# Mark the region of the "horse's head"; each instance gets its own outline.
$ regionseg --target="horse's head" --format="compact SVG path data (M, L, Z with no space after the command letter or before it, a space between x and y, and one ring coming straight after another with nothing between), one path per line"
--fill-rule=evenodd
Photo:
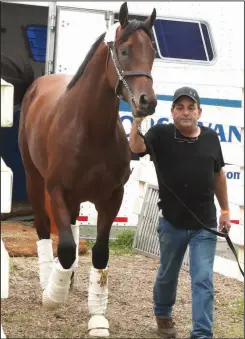
M124 3L121 7L119 14L119 23L110 28L105 37L105 41L109 47L111 57L108 62L108 78L111 86L115 88L116 94L120 96L131 105L133 116L138 117L150 115L154 113L157 102L156 96L153 89L153 84L151 74L153 63L155 56L155 50L152 43L152 30L156 17L156 10L154 9L151 15L143 22L135 20L129 21L127 3Z

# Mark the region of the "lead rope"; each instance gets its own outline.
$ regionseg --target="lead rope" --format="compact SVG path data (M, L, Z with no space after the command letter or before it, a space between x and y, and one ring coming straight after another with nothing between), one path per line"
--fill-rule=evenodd
M227 231L224 226L222 232L215 231L209 228L191 211L182 200L178 197L176 193L175 193L167 186L163 180L157 164L155 153L152 146L151 145L146 139L142 133L139 126L137 131L138 133L143 139L147 148L149 149L153 159L158 177L160 181L164 186L183 206L194 218L198 223L202 225L202 228L208 231L209 232L221 237L225 238L229 246L235 257L238 264L239 269L243 277L244 277L244 272L241 267L238 258L236 251Z

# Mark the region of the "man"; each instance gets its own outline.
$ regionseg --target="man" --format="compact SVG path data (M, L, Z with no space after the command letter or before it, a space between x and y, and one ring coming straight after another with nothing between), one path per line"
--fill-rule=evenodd
M175 91L171 110L174 123L154 125L145 135L145 142L137 132L143 118L135 118L133 124L130 136L130 149L141 156L150 154L153 148L157 164L156 169L158 179L160 200L158 204L163 216L159 222L158 230L160 245L160 264L155 283L153 296L154 302L154 311L158 328L158 334L167 338L176 338L176 332L172 318L172 308L175 303L179 272L181 267L183 258L188 245L190 249L190 267L192 302L192 316L193 328L190 335L191 339L203 339L212 338L213 332L213 301L214 297L213 280L213 266L217 240L216 235L202 229L202 226L174 195L173 191L197 217L203 223L210 228L216 230L217 226L216 210L214 202L214 193L217 197L221 210L219 221L219 231L223 229L230 230L230 220L227 194L226 177L222 168L224 164L221 148L217 133L211 129L203 126L198 126L198 121L202 112L199 95L196 90L188 87L183 87ZM162 181L166 184L170 191L163 185Z

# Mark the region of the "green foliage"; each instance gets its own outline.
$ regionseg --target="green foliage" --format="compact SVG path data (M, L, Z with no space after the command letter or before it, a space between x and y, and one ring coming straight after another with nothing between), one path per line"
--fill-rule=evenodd
M118 235L118 236L114 242L114 246L115 246L121 249L132 249L133 242L135 233L136 232L129 230L125 231L124 231Z
M237 315L240 316L244 316L244 299L237 299L235 304L233 308L233 312Z
M119 254L131 254L132 252L132 248L135 232L135 231L128 230L120 233L115 240L110 240L109 243L109 247L112 252ZM90 249L94 246L95 242L96 241L87 241L86 244L87 248Z

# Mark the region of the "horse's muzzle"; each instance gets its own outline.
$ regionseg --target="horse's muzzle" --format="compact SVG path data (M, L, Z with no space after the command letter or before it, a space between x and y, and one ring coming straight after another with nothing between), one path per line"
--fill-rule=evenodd
M157 101L155 97L151 98L146 94L141 94L139 98L139 102L137 106L137 111L136 109L135 116L137 117L146 116L154 114L156 106L157 106Z

